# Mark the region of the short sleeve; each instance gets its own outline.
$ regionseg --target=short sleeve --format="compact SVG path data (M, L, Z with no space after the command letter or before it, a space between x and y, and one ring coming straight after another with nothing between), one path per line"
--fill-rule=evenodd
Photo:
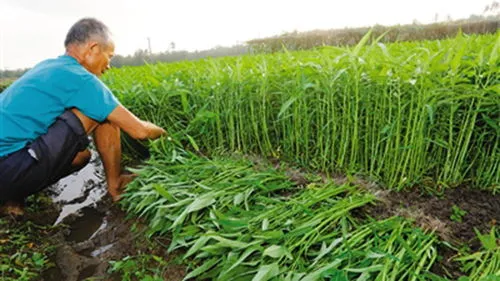
M109 115L119 104L117 98L113 95L111 91L103 82L93 75L89 75L87 79L84 80L79 90L70 97L66 105L69 108L74 107L80 110L85 115L99 122L105 121Z

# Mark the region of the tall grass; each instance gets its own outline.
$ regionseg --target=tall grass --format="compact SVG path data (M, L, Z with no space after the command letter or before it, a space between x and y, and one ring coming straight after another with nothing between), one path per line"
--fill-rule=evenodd
M363 174L378 180L389 187L399 189L424 182L438 188L467 183L480 188L498 191L500 179L500 115L499 64L500 32L494 35L468 36L460 34L452 40L412 42L385 45L377 42L367 45L368 34L356 46L349 48L324 47L313 51L285 52L269 55L257 55L170 64L149 65L141 68L124 68L110 72L105 78L122 102L142 117L163 125L172 133L207 152L213 153L222 149L245 152L254 152L295 162L307 167L328 172L340 171L352 174Z

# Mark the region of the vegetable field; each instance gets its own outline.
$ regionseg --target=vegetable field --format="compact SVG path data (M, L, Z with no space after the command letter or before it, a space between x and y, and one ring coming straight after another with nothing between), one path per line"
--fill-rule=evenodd
M444 246L453 248L457 254L450 258L461 266L461 280L497 280L500 275L500 248L497 239L499 233L493 225L489 234L478 232L479 248L458 250L459 245L451 245L431 229L418 228L411 219L395 216L374 219L363 211L379 203L372 191L352 183L338 184L331 180L332 174L344 174L349 178L362 177L387 190L398 191L417 189L434 194L461 186L494 194L500 190L500 104L499 71L500 35L458 35L455 39L388 44L368 43L369 33L356 46L347 48L325 47L310 51L263 54L117 69L107 74L105 80L125 105L138 115L161 125L169 130L173 140L163 139L150 143L151 157L144 166L133 169L139 176L127 189L123 205L130 213L147 218L152 234L171 236L170 251L182 249L190 270L185 279L198 280L446 280L457 276L448 272L437 274L435 268L443 259L438 250ZM258 165L248 160L248 155L301 167L309 172L310 178L305 184L298 184L271 165Z
M500 179L500 115L499 66L500 38L498 34L483 36L460 36L453 40L363 46L363 40L356 48L344 49L327 47L313 51L250 56L120 69L107 76L107 80L126 105L143 117L164 125L171 132L194 140L201 149L208 151L226 150L256 153L288 160L313 169L332 172L336 171L367 175L391 188L401 188L428 181L443 187L469 182L479 188L497 190Z

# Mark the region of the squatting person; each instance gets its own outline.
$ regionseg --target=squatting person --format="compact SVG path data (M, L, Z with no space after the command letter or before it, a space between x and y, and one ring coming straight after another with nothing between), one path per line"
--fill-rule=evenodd
M109 67L110 60L114 54L114 45L108 27L98 20L91 18L84 18L75 23L69 30L64 43L66 51L64 55L43 61L30 70L17 80L0 95L0 201L6 212L15 215L22 215L24 199L83 167L89 162L91 154L87 147L91 133L104 166L109 193L116 202L125 186L132 178L121 173L121 152L120 129L135 139L154 139L166 134L164 129L152 123L141 120L124 107L99 78Z

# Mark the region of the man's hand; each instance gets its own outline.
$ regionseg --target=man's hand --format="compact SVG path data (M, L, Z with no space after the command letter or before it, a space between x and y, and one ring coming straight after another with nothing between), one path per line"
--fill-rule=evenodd
M109 114L108 119L110 122L116 125L126 133L135 139L143 140L148 139L155 139L163 135L166 135L166 131L162 128L150 122L141 120L132 113L127 109L121 105L119 105Z
M148 121L142 121L144 125L147 129L148 132L147 136L148 135L147 139L156 139L160 137L161 136L167 136L167 132L162 128Z

